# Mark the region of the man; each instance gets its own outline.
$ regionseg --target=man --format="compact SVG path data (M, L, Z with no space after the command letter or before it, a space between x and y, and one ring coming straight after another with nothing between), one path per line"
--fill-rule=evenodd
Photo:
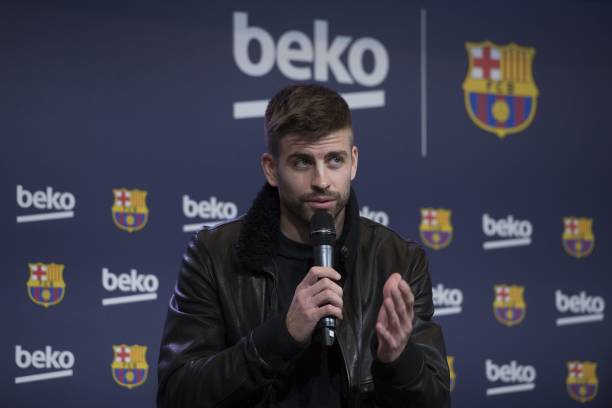
M440 407L449 406L449 377L442 331L431 319L433 312L430 277L424 251L413 242L404 240L388 228L360 217L356 195L350 186L357 172L358 148L354 145L350 112L345 101L337 93L315 84L285 87L270 100L265 119L269 150L260 159L267 182L244 217L197 233L189 244L170 304L160 352L158 407L343 407ZM309 237L309 221L316 210L328 211L333 217L338 237L335 245L334 268L314 266ZM337 341L329 348L313 339L314 326L326 315L337 318Z

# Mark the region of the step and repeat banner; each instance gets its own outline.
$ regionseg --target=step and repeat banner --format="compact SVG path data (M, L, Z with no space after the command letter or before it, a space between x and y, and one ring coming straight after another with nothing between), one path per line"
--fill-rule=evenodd
M355 186L363 215L423 244L429 256L436 321L442 326L446 340L454 406L537 407L612 406L612 332L606 310L612 299L612 250L610 125L612 3L604 1L577 1L531 4L473 1L391 2L342 2L161 2L13 1L0 5L2 94L1 233L3 275L0 296L6 320L0 338L2 407L155 406L157 356L167 305L188 239L200 228L244 214L264 180L258 162L265 145L262 116L268 99L281 87L297 82L320 83L339 91L351 105L360 164Z

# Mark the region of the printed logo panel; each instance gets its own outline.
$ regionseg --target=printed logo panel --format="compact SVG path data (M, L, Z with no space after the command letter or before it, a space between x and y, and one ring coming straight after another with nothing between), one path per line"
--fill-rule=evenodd
M572 217L564 217L564 231L562 237L562 242L564 250L570 255L579 258L588 256L594 249L595 238L592 229L593 219L584 217Z
M584 403L593 400L597 394L599 382L596 373L597 364L595 362L585 361L567 361L568 374L566 380L567 391L572 398L579 402Z
M526 304L524 298L524 287L516 285L502 285L494 285L495 299L493 305L493 310L496 320L500 323L509 327L516 325L522 322L526 314Z
M130 232L138 231L144 228L148 220L149 215L149 211L146 204L146 200L147 192L140 190L130 190L123 188L119 189L113 189L114 201L112 208L113 221L118 228L125 231Z
M468 71L463 86L466 110L472 121L481 129L496 134L499 138L503 138L510 134L519 132L527 128L533 120L536 114L538 90L534 81L532 71L532 65L535 54L535 48L523 47L513 43L503 46L495 44L490 41L477 43L468 42L465 44L468 56Z
M141 385L146 381L148 373L149 367L146 360L146 356L147 346L133 345L129 346L124 343L119 345L113 345L114 357L111 365L113 378L117 384L130 389Z
M419 227L421 240L428 247L437 250L447 247L451 242L453 235L453 228L451 224L451 210L439 208L421 208L421 222Z
M35 303L46 308L56 305L62 301L64 297L66 289L66 285L63 278L63 273L64 265L52 263L46 264L38 262L39 263L29 263L29 278L26 284L29 298Z

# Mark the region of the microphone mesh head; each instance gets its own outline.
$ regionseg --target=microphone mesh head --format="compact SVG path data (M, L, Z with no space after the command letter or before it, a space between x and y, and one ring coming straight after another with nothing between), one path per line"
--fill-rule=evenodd
M324 245L333 245L336 239L336 235L335 224L332 215L326 211L322 210L318 210L313 215L310 222L310 236L313 246Z

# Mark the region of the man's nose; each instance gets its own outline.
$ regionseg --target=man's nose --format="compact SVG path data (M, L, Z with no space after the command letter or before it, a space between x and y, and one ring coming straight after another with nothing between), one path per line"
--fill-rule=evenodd
M325 190L330 187L329 180L326 167L322 162L321 164L317 164L314 169L313 179L312 180L312 185L313 189L318 190Z

